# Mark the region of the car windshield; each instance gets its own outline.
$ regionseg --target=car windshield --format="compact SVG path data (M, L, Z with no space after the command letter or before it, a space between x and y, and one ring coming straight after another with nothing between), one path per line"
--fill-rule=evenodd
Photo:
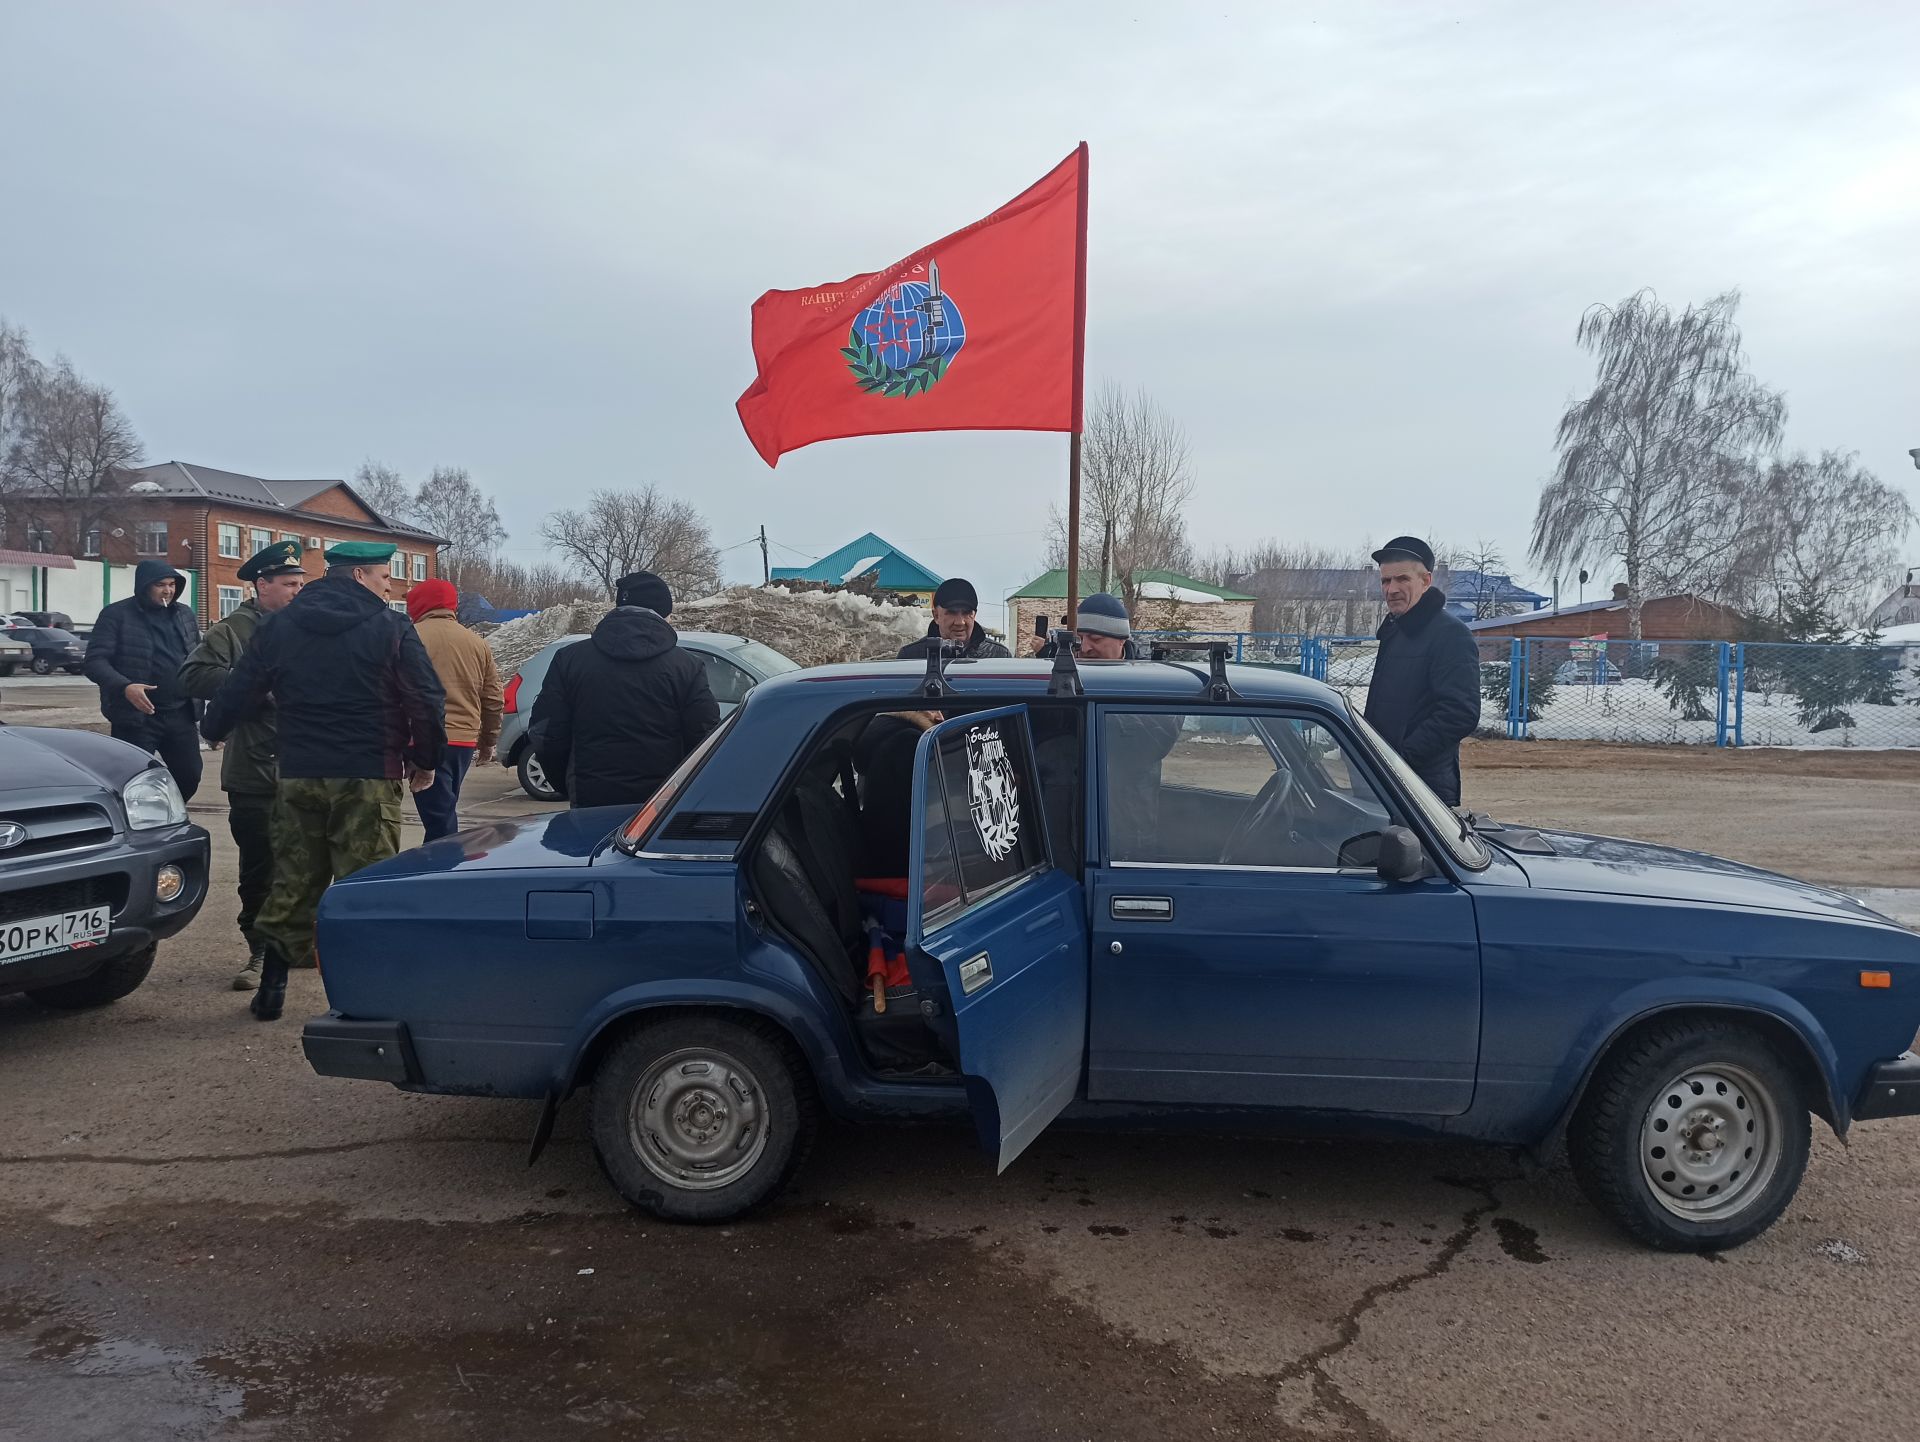
M1414 803L1419 807L1452 855L1462 864L1477 870L1486 866L1491 859L1487 848L1461 819L1373 729L1350 703L1347 708L1350 720L1380 761L1393 773Z
M729 658L747 668L762 680L800 668L798 664L786 656L758 642L750 640L727 653Z

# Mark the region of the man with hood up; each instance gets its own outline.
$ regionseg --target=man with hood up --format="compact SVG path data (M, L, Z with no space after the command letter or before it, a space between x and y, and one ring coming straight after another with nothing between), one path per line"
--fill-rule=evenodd
M392 544L349 541L326 550L327 573L262 622L208 708L202 730L209 740L220 740L272 698L277 718L278 776L271 823L272 885L253 923L265 960L250 1011L260 1021L276 1020L282 1013L289 967L312 965L316 911L324 890L334 880L398 853L404 791L430 786L445 745L444 694L413 623L386 604Z
M677 632L665 621L674 606L670 587L655 574L643 571L623 576L616 585L616 604L586 641L563 647L553 658L530 718L530 738L550 783L563 786L572 807L643 803L718 723L718 705L699 659L677 648Z
M177 599L185 587L185 578L162 559L146 559L136 565L133 596L101 609L86 654L85 673L101 690L101 710L114 737L159 756L186 798L192 798L199 784L203 765L196 725L201 705L176 682L181 666L200 641L200 630L191 608Z

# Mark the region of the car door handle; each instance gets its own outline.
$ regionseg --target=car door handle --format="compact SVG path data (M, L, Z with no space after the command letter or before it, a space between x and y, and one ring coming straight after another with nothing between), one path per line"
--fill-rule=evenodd
M1172 899L1167 897L1125 896L1116 895L1110 898L1109 913L1113 920L1171 921L1175 912Z

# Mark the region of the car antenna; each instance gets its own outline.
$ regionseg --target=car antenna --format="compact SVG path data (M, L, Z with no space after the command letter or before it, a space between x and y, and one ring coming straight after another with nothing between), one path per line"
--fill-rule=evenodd
M924 679L919 689L919 694L930 699L938 699L952 694L952 689L945 679L944 670L946 662L960 655L962 648L959 644L941 638L927 650L927 667Z
M1046 694L1055 697L1076 697L1085 694L1077 667L1076 657L1079 647L1078 635L1066 628L1054 628L1050 638L1054 651L1054 663Z

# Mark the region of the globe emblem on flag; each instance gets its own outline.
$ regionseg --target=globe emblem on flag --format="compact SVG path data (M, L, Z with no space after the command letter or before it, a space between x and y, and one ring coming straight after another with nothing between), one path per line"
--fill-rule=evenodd
M951 297L940 290L938 263L929 261L927 281L902 281L891 286L856 316L842 352L859 388L866 393L904 398L922 393L939 381L966 341L965 322Z

